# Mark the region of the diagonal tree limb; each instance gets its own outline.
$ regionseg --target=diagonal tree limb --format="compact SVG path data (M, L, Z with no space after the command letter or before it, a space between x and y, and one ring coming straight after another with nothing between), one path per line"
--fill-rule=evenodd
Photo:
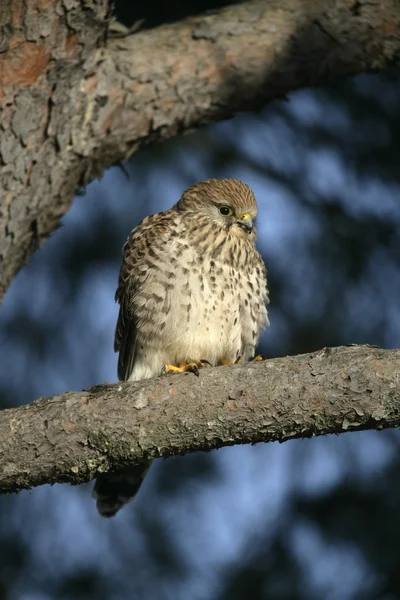
M66 482L77 484L89 481L98 472L119 468L151 458L212 449L234 444L279 441L355 430L380 429L400 426L400 350L385 350L370 346L352 346L326 349L310 354L274 359L259 363L204 369L196 379L192 374L165 376L143 382L101 385L84 392L70 392L49 398L42 398L29 405L0 411L0 492L9 493L47 483Z
M255 0L151 30L141 31L125 38L107 39L111 2L107 0L54 0L3 0L0 4L0 299L20 267L51 233L67 210L78 187L101 175L105 168L128 157L145 145L233 115L241 111L257 110L267 102L297 88L328 83L347 75L384 68L400 61L400 11L396 0Z

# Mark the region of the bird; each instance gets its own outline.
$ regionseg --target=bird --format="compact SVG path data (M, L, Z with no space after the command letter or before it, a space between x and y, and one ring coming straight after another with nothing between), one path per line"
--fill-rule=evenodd
M269 322L267 307L269 300L266 266L255 245L257 235L255 222L258 209L254 193L248 185L236 179L208 179L190 186L171 209L145 217L130 234L123 248L123 258L115 298L119 305L119 313L115 333L114 349L118 354L118 378L122 381L137 381L152 378L162 374L191 372L198 376L201 368L246 362L253 358L260 335ZM112 517L135 496L152 462L148 462L116 472L98 474L93 492L99 513L105 517Z

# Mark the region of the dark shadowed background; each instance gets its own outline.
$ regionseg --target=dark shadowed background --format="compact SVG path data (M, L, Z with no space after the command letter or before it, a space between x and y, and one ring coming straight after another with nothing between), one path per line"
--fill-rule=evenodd
M0 406L13 406L69 389L79 390L103 381L116 381L116 356L112 351L117 308L114 297L123 244L130 230L147 214L169 208L189 184L208 177L236 177L253 186L259 205L259 246L269 270L271 326L264 336L260 350L271 357L315 350L328 345L370 343L389 348L400 346L399 298L400 294L400 72L395 70L376 76L361 76L325 90L305 90L292 94L288 100L270 104L260 114L243 116L142 151L122 170L115 166L78 197L59 229L12 283L0 313ZM224 449L156 462L135 501L109 522L99 517L90 496L92 484L77 489L69 486L47 486L0 499L0 599L211 600L393 600L400 598L400 436L392 430ZM120 0L116 8L126 25L145 17L144 28L225 3L208 1L164 5L148 2L141 11Z

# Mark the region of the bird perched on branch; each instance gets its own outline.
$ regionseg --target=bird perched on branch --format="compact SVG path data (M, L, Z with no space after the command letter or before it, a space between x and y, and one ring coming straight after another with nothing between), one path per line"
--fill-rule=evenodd
M131 233L124 247L124 254L116 296L120 309L115 335L115 351L119 352L118 377L124 381L135 381L154 377L163 373L178 373L191 371L198 376L201 367L223 365L247 361L253 357L260 334L269 322L267 310L268 296L266 270L262 259L255 246L257 205L253 192L246 184L234 179L210 179L196 184L188 188L177 203L169 210L146 217ZM98 475L93 493L100 514L106 517L112 516L137 493L150 462L114 473Z

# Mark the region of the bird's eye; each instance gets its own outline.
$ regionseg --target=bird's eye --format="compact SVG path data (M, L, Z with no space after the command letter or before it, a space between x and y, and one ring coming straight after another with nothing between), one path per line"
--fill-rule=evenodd
M223 216L231 216L233 213L232 209L228 206L220 206L219 211Z

